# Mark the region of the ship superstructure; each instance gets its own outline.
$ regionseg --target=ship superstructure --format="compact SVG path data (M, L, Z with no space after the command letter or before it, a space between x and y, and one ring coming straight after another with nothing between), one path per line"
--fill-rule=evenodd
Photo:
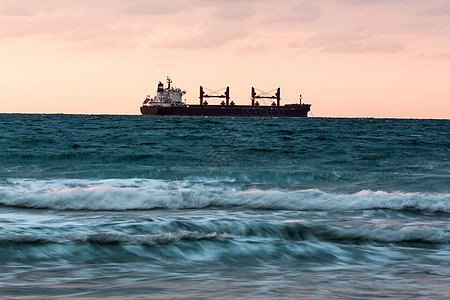
M148 94L142 106L148 106L169 107L182 107L186 105L182 98L186 93L186 91L175 87L171 87L172 80L168 76L167 79L168 87L164 89L164 84L160 81L158 85L156 96L152 98Z

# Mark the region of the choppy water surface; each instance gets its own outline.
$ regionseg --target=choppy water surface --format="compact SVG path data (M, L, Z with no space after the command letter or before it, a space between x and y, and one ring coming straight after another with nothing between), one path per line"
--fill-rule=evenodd
M74 115L6 115L0 115L0 297L13 298L77 297L184 298L242 297L251 298L362 298L401 297L446 298L450 296L450 120L228 118L223 117L78 116Z

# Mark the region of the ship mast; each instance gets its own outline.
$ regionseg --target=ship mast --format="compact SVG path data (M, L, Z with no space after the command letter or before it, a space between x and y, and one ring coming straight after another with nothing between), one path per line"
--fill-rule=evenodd
M170 86L172 82L172 80L167 76L168 89L170 89Z

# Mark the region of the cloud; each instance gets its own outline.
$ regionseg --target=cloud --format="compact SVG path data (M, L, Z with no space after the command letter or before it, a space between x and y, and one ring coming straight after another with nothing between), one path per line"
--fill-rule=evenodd
M431 54L421 53L415 56L414 58L423 59L439 59L450 60L450 52L441 52L439 53Z
M208 24L200 23L186 30L180 35L167 39L162 44L161 42L160 47L167 48L176 48L195 49L215 47L221 46L231 41L242 39L248 35L249 31L244 28L239 24L216 21L217 22L209 22Z
M138 38L151 35L154 30L150 25L138 20L127 20L114 16L110 6L106 4L107 0L98 0L93 4L83 6L75 1L59 1L49 0L37 1L24 5L29 1L15 0L13 10L10 2L2 6L3 14L0 18L0 38L13 38L32 37L43 41L58 40L71 44L76 47L86 48L116 48L131 47L137 44Z
M0 4L0 16L30 16L34 14L33 8L29 7L24 7L20 5L18 5L14 3L3 3L5 4Z
M438 0L430 5L422 8L419 12L420 15L437 16L448 17L449 14L450 16L450 4L448 1L439 3Z
M306 39L305 44L310 47L317 48L322 52L339 53L392 53L401 52L404 50L404 46L402 42L388 40L372 36L371 34L362 32L353 32L340 29L333 29L331 30L319 31Z
M177 0L167 0L163 1L159 0L128 0L126 1L121 1L117 3L115 11L117 14L144 15L170 15L178 13L184 11L188 11L194 8L190 5L189 1Z
M107 10L121 0L98 0L94 1L72 0L66 0L62 1L58 0L41 0L37 1L21 0L3 0L0 4L0 16L23 16L21 17L34 16L40 14L44 14L48 15L53 14L65 14L77 11L88 11L94 9L100 9Z
M319 19L322 15L322 11L320 7L311 1L301 1L293 5L289 2L285 1L278 1L277 3L278 5L273 7L273 12L267 17L271 21L278 22L282 22L303 23L315 21Z
M384 3L391 3L394 1L390 0L334 0L331 2L335 2L337 4L356 5L368 5Z
M241 38L247 35L247 30L232 22L247 19L255 13L253 6L254 0L235 1L169 0L164 1L150 0L98 0L94 1L72 0L59 1L55 0L44 0L31 2L26 0L5 0L0 7L0 38L18 38L30 36L43 40L59 40L70 43L85 43L91 47L95 45L106 47L128 47L136 44L139 38L148 36L157 31L166 33L171 31L173 38L160 37L164 42L165 46L175 48L180 47L197 48L223 45L229 41ZM152 43L156 44L161 43L156 36ZM182 36L175 33L183 32Z
M450 52L445 52L443 53L439 53L431 56L431 58L446 59L450 59Z
M415 0L394 1L382 0L325 0L321 1L305 0L288 1L284 0L93 0L0 0L0 38L19 38L31 36L42 41L57 40L70 44L85 45L92 48L131 47L140 43L151 43L160 47L196 49L221 46L233 41L240 41L235 44L238 53L264 53L275 46L287 45L291 48L298 49L307 47L317 49L322 52L345 53L356 53L373 52L390 53L403 51L404 46L400 39L407 39L410 50L411 36L447 36L449 32L449 22L445 18L450 12L449 0L436 0L432 3L425 3ZM257 33L260 38L249 38L250 33ZM443 41L440 47L443 52L448 43ZM294 34L298 38L290 43ZM151 36L152 40L141 38Z
M44 0L39 2L40 1L34 1L18 0L14 1L10 0L5 0L0 3L0 16L12 16L19 17L32 16L40 11L44 11L49 9L48 1Z
M235 1L225 2L218 4L212 16L214 19L232 21L242 21L250 18L255 15L256 11L252 3L246 2L233 2Z

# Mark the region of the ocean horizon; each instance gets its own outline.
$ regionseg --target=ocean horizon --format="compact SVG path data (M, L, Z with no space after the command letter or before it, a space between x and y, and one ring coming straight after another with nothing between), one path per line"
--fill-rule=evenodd
M312 111L310 111L307 118L324 119L377 119L400 120L450 120L449 118L445 117L406 117L397 116L387 117L365 116L315 116ZM2 112L0 115L58 115L91 116L141 116L142 114L138 112L134 113L82 113L53 112ZM224 116L176 116L179 117L184 117L205 118L216 117L220 118ZM247 116L250 118L272 118L276 119L279 118L284 119L290 117L259 117ZM227 117L228 118L241 118L235 116ZM172 116L157 116L160 117L174 117ZM148 117L155 117L153 116L145 116Z

